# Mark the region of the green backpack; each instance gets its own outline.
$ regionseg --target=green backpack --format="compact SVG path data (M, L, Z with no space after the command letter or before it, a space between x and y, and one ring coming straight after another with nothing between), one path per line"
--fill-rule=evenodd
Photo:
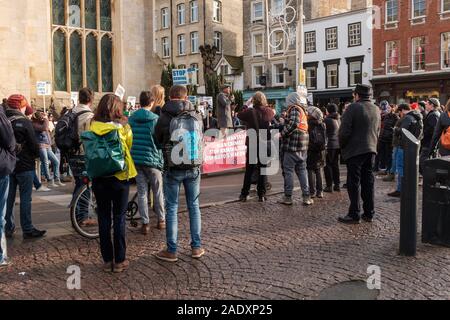
M81 140L82 140L85 152L86 165L87 173L90 179L102 177L108 177L112 176L118 172L124 171L126 168L125 154L123 150L121 141L118 130L114 130L107 134L102 136L97 135L91 131L87 131L81 134Z

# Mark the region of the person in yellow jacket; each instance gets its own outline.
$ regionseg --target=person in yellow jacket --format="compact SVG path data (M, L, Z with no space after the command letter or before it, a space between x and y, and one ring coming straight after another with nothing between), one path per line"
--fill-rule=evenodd
M131 128L126 122L126 117L123 116L123 109L124 105L120 98L112 94L107 94L101 99L91 124L90 130L97 135L104 135L114 130L118 130L125 156L126 166L125 170L117 173L113 176L96 178L92 180L92 188L96 197L100 239L100 246L101 252L104 262L103 270L106 272L114 272L119 273L128 269L130 263L126 259L126 213L128 205L129 190L130 186L129 180L137 176L137 172L130 153L133 138ZM113 226L114 240L111 239L111 227Z

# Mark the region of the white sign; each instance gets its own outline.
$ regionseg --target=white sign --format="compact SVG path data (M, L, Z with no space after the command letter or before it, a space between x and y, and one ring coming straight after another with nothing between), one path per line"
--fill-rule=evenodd
M204 105L206 108L213 109L214 104L213 103L213 97L205 96L203 97L199 97L199 103L200 105Z
M116 97L117 95L123 102L123 100L125 93L125 88L119 84L115 92Z
M127 100L127 105L132 106L130 107L135 108L136 104L137 98L133 96L129 96Z
M48 81L40 81L36 83L37 93L38 96L50 96L52 93L52 86L50 82Z
M194 68L189 68L188 71L188 84L193 86L198 85L198 80L197 73L198 69Z
M173 85L189 85L188 76L188 70L186 69L173 69L172 72Z
M306 86L302 85L301 85L297 87L297 93L302 97L307 98L308 96L308 91Z
M78 104L79 97L79 93L77 92L71 92L71 104L72 108L76 107Z

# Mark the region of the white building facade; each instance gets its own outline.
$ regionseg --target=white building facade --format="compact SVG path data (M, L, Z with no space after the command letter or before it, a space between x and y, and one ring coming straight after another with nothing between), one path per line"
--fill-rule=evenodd
M369 85L372 78L372 7L364 9L312 20L306 21L304 27L304 67L306 74L306 82L309 93L313 95L314 104L322 106L332 102L337 104L352 100L352 92L357 84L365 84Z

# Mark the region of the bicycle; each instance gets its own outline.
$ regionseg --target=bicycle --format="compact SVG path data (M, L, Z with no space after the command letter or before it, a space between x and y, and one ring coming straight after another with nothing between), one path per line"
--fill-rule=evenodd
M135 228L138 226L138 222L136 218L139 208L138 201L137 203L138 192L136 192L130 201L129 201L126 215L128 220L130 220L130 225ZM149 195L148 199L148 204L150 211L153 207L154 202L153 199L153 194L150 186L149 184L148 193Z

